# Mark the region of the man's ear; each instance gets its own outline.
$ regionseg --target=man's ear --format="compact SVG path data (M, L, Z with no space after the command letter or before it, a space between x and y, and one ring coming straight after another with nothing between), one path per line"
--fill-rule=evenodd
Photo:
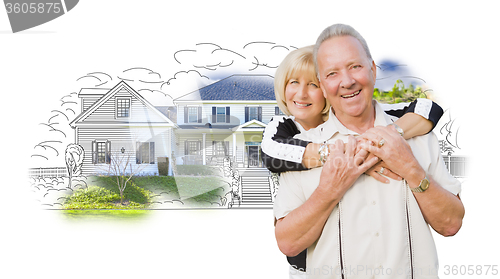
M376 79L377 67L374 61L372 59L372 66L371 66L373 78L374 82Z

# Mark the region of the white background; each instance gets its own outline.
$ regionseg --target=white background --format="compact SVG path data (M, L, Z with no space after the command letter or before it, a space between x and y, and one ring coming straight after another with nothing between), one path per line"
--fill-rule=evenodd
M496 5L486 1L418 1L401 3L396 1L167 1L82 1L66 15L45 24L18 34L12 34L6 13L0 7L0 61L2 176L0 247L3 257L0 272L4 278L112 278L204 278L287 278L287 263L274 242L272 210L166 211L153 212L150 217L138 222L89 222L69 221L61 218L60 212L43 210L31 202L26 180L27 163L37 136L31 129L49 115L50 109L64 93L73 91L75 80L89 72L100 71L112 72L138 66L151 68L168 76L180 70L173 57L175 51L192 48L197 43L215 43L229 49L237 49L249 42L264 41L299 47L314 43L317 36L326 26L339 22L350 24L363 34L369 44L375 60L390 57L410 65L415 75L424 79L433 89L440 103L460 117L461 152L471 157L471 175L464 184L462 198L466 208L466 215L461 231L452 238L435 237L440 260L440 278L458 278L444 274L444 265L482 265L500 265L498 235L494 227L498 220L498 185L495 163L498 156L496 135L499 88L498 83L499 65ZM467 278L494 278L483 274Z

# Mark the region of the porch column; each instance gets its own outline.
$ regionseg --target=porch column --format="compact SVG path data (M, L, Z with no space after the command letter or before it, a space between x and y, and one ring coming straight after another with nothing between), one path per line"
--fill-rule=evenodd
M233 155L235 164L236 162L236 155L237 157L236 151L237 153L236 148L236 133L233 133L232 136L233 153Z
M206 165L206 146L205 142L206 138L206 133L202 133L202 164L205 165Z

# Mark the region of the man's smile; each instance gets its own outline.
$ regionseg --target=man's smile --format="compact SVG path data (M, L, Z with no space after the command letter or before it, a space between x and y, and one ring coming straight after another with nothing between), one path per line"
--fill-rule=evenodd
M341 95L342 98L347 99L354 97L360 94L361 90L359 90L351 94L347 95Z

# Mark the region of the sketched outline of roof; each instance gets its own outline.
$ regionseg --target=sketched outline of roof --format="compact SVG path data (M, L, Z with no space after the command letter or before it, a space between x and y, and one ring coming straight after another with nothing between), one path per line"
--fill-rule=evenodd
M174 99L174 103L179 102L189 102L212 101L276 101L274 93L274 77L270 75L266 74L256 74L252 75L246 74L234 74L218 81L195 90ZM221 98L212 98L217 96L213 96L214 92L209 90L215 87L222 86L221 88L229 88L232 86L238 87L240 91L246 91L253 94L247 94L250 96L262 96L265 98L247 98L243 99ZM262 80L265 78L270 78L271 85L269 89L272 91L272 94L268 94L268 96L259 92L251 90L252 88L238 86L237 82L244 82L248 81L253 78L261 78ZM227 94L232 92L231 90L223 91L216 91L220 94L219 96L230 96L234 97L234 94ZM187 99L188 95L197 94L200 96L200 99ZM207 94L208 96L210 98L203 98L207 96L201 96ZM236 80L232 83L235 78Z
M97 109L103 104L109 100L113 95L120 91L123 86L125 89L144 105L159 115L163 119L164 119L167 125L176 127L177 125L157 109L148 101L123 80L116 85L112 88L100 98L86 110L84 111L68 124L73 128L75 128L79 121L83 120L89 116ZM140 123L133 123L138 125Z
M234 132L239 131L244 131L244 130L248 131L252 131L249 129L256 130L262 130L266 128L267 126L268 125L264 123L255 119L253 119L251 120L246 122L242 124L232 128L232 129ZM248 127L254 124L256 124L262 127ZM248 129L250 130L246 130L247 129Z

